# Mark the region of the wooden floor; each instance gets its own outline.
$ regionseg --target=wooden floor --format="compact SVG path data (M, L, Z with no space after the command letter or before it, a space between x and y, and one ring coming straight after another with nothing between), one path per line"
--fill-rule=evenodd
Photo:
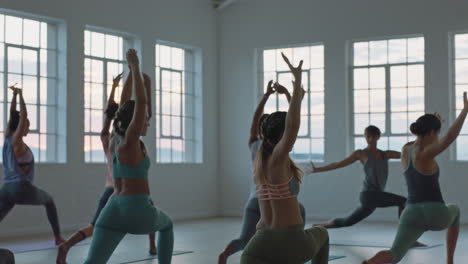
M173 257L173 264L191 263L210 264L216 263L218 255L230 240L238 236L241 225L241 218L216 218L177 222L175 226L175 249L195 251L193 253ZM366 242L370 244L391 244L396 228L396 224L370 223L364 223L349 228L330 230L331 240L354 240ZM341 246L331 246L330 255L344 255L346 258L329 262L333 264L360 264L363 259L367 258L381 249L375 248ZM445 246L421 250L411 250L400 263L405 264L445 264ZM55 263L55 252L42 253L39 263L38 257L26 254L19 254L16 260L18 264L44 264ZM456 256L455 263L463 264L468 263L468 230L461 233ZM431 244L439 244L444 243L445 232L429 232L422 237L421 242ZM45 236L39 236L34 238L9 240L0 239L0 243L17 243L23 241L43 240L49 238ZM230 257L228 263L239 263L241 252ZM140 264L157 263L157 260L152 261L136 262ZM307 227L313 223L309 221Z

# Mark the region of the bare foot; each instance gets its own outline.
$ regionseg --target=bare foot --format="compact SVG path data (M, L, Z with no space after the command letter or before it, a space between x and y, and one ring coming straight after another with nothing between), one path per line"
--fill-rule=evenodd
M157 250L156 246L152 245L151 247L150 245L149 254L152 255L156 255L157 254Z
M65 243L64 243L60 245L58 249L58 252L56 260L56 264L66 264L66 259L69 248L67 247Z
M61 235L59 235L55 237L55 245L58 246L59 246L66 242Z
M330 220L330 221L323 223L319 224L315 224L312 226L317 227L323 227L328 229L329 228L334 228L335 226L335 224L333 220Z
M427 245L422 243L418 241L417 241L411 246L414 247L426 247Z

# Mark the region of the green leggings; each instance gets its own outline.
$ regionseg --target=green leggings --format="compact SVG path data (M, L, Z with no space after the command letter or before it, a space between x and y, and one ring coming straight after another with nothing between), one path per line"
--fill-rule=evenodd
M158 263L163 264L170 264L172 257L174 238L172 221L164 212L154 207L149 195L140 194L138 195L124 196L114 197L110 199L98 218L95 228L91 245L85 264L105 264L111 256L117 246L127 233L134 234L147 234L159 231L157 250Z
M391 250L393 261L392 263L398 263L405 255L411 247L420 237L425 231L440 231L452 227L459 227L460 223L460 209L455 205L449 205L439 202L423 202L425 203L408 204L402 214L396 237Z
M313 264L323 264L328 263L329 249L329 238L327 230L321 227L315 227L304 230L303 225L296 225L283 228L271 228L259 229L249 242L245 248L241 258L241 264L260 264L264 263L275 264L303 264L311 260Z

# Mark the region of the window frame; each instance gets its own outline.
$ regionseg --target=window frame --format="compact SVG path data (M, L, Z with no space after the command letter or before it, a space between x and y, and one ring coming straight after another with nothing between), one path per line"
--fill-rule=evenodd
M66 71L61 70L58 65L66 62L66 43L62 40L66 34L66 25L63 20L19 11L0 8L0 15L4 16L3 27L3 32L5 37L7 28L6 21L6 17L11 16L22 20L22 44L7 43L5 38L0 42L3 47L3 68L0 74L3 75L3 90L1 91L4 95L3 100L2 119L3 131L1 136L3 141L9 118L9 108L11 101L10 93L8 87L9 84L7 75L16 75L20 77L22 82L24 82L24 77L36 78L36 103L25 103L28 108L28 115L31 115L31 107L35 108L36 129L29 129L29 134L37 136L39 146L38 151L35 155L36 164L44 165L63 164L67 162L67 151L66 144L59 146L67 141L66 116L60 114L61 109L67 109L66 101L62 97L66 98ZM39 36L37 47L31 46L24 43L24 20L31 20L38 23L38 32ZM9 72L8 65L8 48L13 48L21 50L21 73ZM23 58L25 50L36 52L36 74L24 73L24 63ZM41 38L42 38L43 22L47 31L47 44L44 48ZM41 111L45 111L45 124L43 124L41 116ZM43 99L41 93L45 89L48 95ZM45 143L46 150L41 149L43 139ZM49 52L55 53L51 60ZM54 97L48 101L51 93ZM47 61L47 64L41 65L43 61ZM45 86L40 83L45 80ZM58 127L64 127L62 132ZM53 60L54 66L49 65ZM46 125L43 131L42 125ZM19 106L19 97L18 101L17 110ZM45 60L41 57L45 55ZM43 70L41 66L46 66ZM53 81L53 85L48 83Z
M453 31L449 32L449 72L450 86L451 88L449 92L450 100L450 119L452 123L456 120L458 111L456 103L457 99L460 95L456 93L457 89L457 85L456 78L457 78L456 65L457 60L456 55L456 46L455 37L458 35L468 35L468 29L466 30L461 30ZM457 163L464 164L468 164L468 159L459 159L458 154L458 138L451 147L450 156L451 160ZM461 134L462 130L459 136L468 136L468 134ZM463 58L463 60L468 60L468 58Z
M323 64L321 68L314 67L311 65L306 69L302 69L302 74L306 73L308 86L306 92L306 96L308 97L307 106L307 114L300 114L301 119L307 116L307 131L306 135L299 135L298 133L297 139L306 139L311 140L311 145L313 140L321 140L323 147L323 158L320 160L312 159L312 155L314 154L312 144L310 147L309 157L307 160L299 159L294 159L294 152L290 151L291 158L300 164L304 164L310 161L314 161L316 163L324 163L326 160L326 146L327 142L326 137L326 117L327 115L325 109L327 84L325 76L325 53L326 47L324 42L313 42L309 43L301 43L273 46L269 46L256 49L256 61L258 66L257 71L256 85L254 86L256 90L253 102L255 108L258 104L260 99L263 95L265 91L264 82L265 84L264 76L265 72L274 72L277 80L279 75L284 74L290 74L290 70L286 70L264 71L264 51L269 50L274 50L292 48L303 48L322 47L323 51ZM323 71L323 90L317 91L311 89L311 73L315 70L319 70ZM323 107L324 105L323 113L319 114L313 114L311 110L312 104L311 96L316 93L323 93ZM323 118L323 136L321 137L312 136L311 121L313 117L319 117ZM279 96L275 96L276 104L277 110L279 106Z
M420 34L412 34L376 37L353 39L347 42L348 57L347 66L348 81L349 113L348 117L349 123L349 136L348 147L350 151L356 151L356 139L365 137L355 133L355 116L361 114L369 114L369 124L370 122L370 115L373 113L381 113L379 112L371 112L369 107L369 112L365 113L355 113L355 97L354 92L357 90L366 90L370 91L371 87L364 89L355 89L354 76L354 69L361 69L384 68L385 74L385 87L380 89L385 89L385 131L382 133L381 138L401 137L407 137L409 140L412 136L411 132L405 133L392 133L392 119L391 117L393 113L404 113L408 116L409 113L425 112L426 108L426 88L427 84L426 77L426 45L426 36L421 32ZM410 111L409 107L404 111L392 111L391 80L391 68L401 66L411 66L414 65L422 65L424 76L423 80L424 82L423 86L424 94L423 100L424 104L424 110L418 111ZM388 60L389 50L388 40L409 39L412 38L422 38L424 42L424 57L423 61L411 62L390 63ZM371 64L370 62L366 65L354 65L354 44L361 42L371 42L374 41L387 41L387 63L381 64ZM406 59L408 59L408 44L407 42L406 51ZM387 146L384 150L391 150L389 149L390 142L387 142ZM404 89L411 89L408 83ZM370 45L368 51L369 61L370 59ZM407 105L408 107L408 93L406 96ZM401 151L398 149L391 149L395 151Z
M154 66L156 84L153 91L156 95L154 100L156 109L154 114L156 123L155 130L155 161L157 164L173 166L188 165L200 165L204 163L203 126L203 107L202 66L202 54L201 49L196 47L164 40L158 39L154 42L155 55ZM174 94L176 93L162 90L162 83L161 72L181 73L181 85L186 89L178 94L181 95L180 116L163 114L162 108L163 92ZM182 70L168 67L162 67L159 61L157 49L158 46L162 46L181 49L184 51L184 66ZM165 135L163 132L163 117L168 117L172 119L173 116L180 118L180 136ZM159 155L162 151L159 145L159 140L170 140L170 160L161 160ZM185 151L181 153L181 161L174 161L172 143L173 140L180 140ZM186 53L190 53L190 66L187 65ZM192 114L185 114L190 112L186 109L194 110ZM187 82L191 83L190 88L187 88ZM192 97L187 101L187 96ZM189 79L186 75L190 75Z
M108 63L122 64L122 70L127 64L124 52L130 48L136 48L137 39L134 35L127 33L101 27L86 25L82 33L85 36L86 32L90 32L90 38L92 33L97 33L122 38L122 59L120 60L106 57L106 50L105 39L104 42L104 56L102 57L92 55L91 49L92 47L92 40L90 40L90 54L86 56L85 49L83 49L83 65L85 70L86 60L95 61L100 61L102 64L102 83L93 82L91 75L89 80L86 80L85 72L83 78L83 97L84 101L83 108L84 119L83 122L86 122L86 112L90 110L89 131L86 131L86 126L83 127L83 160L85 164L105 164L107 160L104 153L104 160L93 161L93 150L89 150L89 154L85 150L87 143L86 137L91 137L100 137L100 132L93 132L91 127L92 119L92 112L100 110L103 114L108 99L109 87L109 83L112 83L112 80L108 80ZM87 107L86 102L86 85L90 85L90 97L92 93L91 90L94 85L102 85L102 109L93 108L89 102L90 107ZM122 87L125 78L129 76L126 73L121 82ZM101 122L104 122L104 113L101 117ZM90 160L87 162L87 154ZM92 141L88 143L92 146ZM84 37L84 42L87 39Z

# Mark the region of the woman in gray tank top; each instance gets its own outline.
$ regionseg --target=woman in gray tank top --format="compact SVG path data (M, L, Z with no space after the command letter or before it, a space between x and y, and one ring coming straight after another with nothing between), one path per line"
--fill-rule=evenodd
M322 167L315 167L311 162L311 168L307 173L315 173L333 170L345 167L350 165L359 160L363 165L365 176L363 184L363 188L360 194L360 206L351 214L344 218L337 218L318 225L328 228L338 228L351 226L363 220L372 214L377 208L394 207L398 207L398 216L403 211L406 201L405 197L384 191L387 182L388 174L388 159L400 159L402 153L395 151L382 151L377 148L377 144L381 134L380 129L374 126L370 126L365 129L365 137L368 145L366 149L354 151L349 157L339 162L332 163Z
M375 256L368 260L362 264L393 263L398 263L405 255L412 244L426 231L439 231L447 229L446 242L447 251L446 264L454 264L454 255L459 233L460 219L460 211L457 205L445 204L440 188L439 181L440 170L435 158L450 146L459 135L468 114L468 102L466 91L463 96L464 106L462 111L444 136L439 139L441 125L440 116L436 114L427 114L420 117L410 128L412 133L417 136L416 140L407 144L403 147L402 164L408 187L408 204L402 215L399 225L397 234L391 249L378 252Z

